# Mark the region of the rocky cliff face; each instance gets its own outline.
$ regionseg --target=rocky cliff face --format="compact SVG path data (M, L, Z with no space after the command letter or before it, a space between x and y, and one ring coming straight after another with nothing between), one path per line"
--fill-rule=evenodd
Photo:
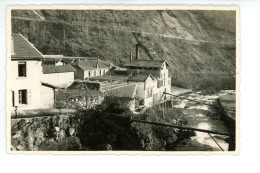
M130 52L135 53L135 44L140 42L140 55L141 59L164 59L168 61L171 66L170 71L172 75L183 73L199 73L203 74L207 73L216 74L222 73L235 74L235 61L236 57L235 36L235 12L227 11L182 11L178 10L156 11L139 11L91 10L86 11L40 10L16 10L12 12L12 32L24 34L43 54L61 54L69 56L89 56L112 60L115 64L122 65L127 62L129 62Z

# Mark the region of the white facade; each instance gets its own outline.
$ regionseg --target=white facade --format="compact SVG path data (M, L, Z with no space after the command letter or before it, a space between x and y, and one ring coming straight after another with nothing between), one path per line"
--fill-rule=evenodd
M42 82L43 82L62 88L66 88L71 85L74 81L74 72L63 72L61 73L57 73L43 74L42 77Z
M87 70L84 71L84 79L89 78L95 77L102 76L107 73L109 69L101 68L102 69Z
M143 98L143 105L148 106L152 105L153 103L154 81L152 77L150 75L145 81L141 82L129 81L129 83L136 83L137 85L136 94L142 98Z
M41 91L47 86L42 86L41 84L41 80L42 70L41 61L37 60L13 60L15 61L11 61L11 76L10 80L11 86L10 90L12 98L12 103L13 109L15 106L19 110L23 110L34 109L52 107L54 102L54 100L48 100L48 102L53 104L48 104L48 106L42 104L43 99L40 97L47 94L48 95L54 92L52 88L45 89L43 93ZM22 74L23 75L19 74L19 65L21 65L21 63L24 69ZM21 73L21 69L20 68L20 73Z
M161 100L165 98L165 94L164 96L163 92L171 93L171 78L169 76L168 69L165 62L164 62L159 72L160 76L157 80L154 81L154 100L157 101ZM170 97L168 96L170 95L166 95L166 98ZM161 85L159 84L157 83L161 83Z
M162 100L166 99L170 97L169 95L165 95L164 92L171 93L171 77L169 77L169 74L167 66L165 61L164 61L161 66L160 68L155 68L151 69L148 65L148 67L143 67L143 68L131 66L131 68L128 68L128 74L150 74L155 78L148 77L146 81L142 82L135 82L138 84L137 87L137 95L138 95L144 99L144 105L148 106L161 100Z

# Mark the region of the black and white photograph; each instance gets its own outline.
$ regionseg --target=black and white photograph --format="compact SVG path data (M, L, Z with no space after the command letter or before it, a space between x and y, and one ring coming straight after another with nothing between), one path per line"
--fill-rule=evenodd
M7 149L9 153L85 154L148 154L152 153L159 154L239 154L239 69L240 56L239 51L239 7L234 6L224 7L204 6L198 7L186 6L158 7L154 6L140 7L122 7L56 6L8 6L7 11L7 87L6 91L7 109Z

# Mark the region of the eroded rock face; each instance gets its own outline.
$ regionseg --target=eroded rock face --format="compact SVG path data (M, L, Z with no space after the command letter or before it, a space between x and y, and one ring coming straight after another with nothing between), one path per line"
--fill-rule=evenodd
M60 115L58 116L50 117L32 118L20 119L16 119L12 120L11 141L13 151L14 150L26 150L30 151L45 150L80 150L81 146L80 139L76 135L80 124L77 119L73 115L69 116L65 115Z
M164 127L157 127L147 124L131 122L130 117L126 115L116 116L112 116L101 111L92 110L83 112L77 115L58 115L51 117L30 118L18 119L12 119L11 142L12 150L25 151L61 151L94 150L138 150L155 151L170 150L177 140L178 136L175 129ZM148 118L147 121L151 121Z

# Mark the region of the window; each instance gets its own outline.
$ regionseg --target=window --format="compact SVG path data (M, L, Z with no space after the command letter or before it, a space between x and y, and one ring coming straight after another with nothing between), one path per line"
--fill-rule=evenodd
M165 78L165 74L164 72L164 76Z
M89 77L91 77L91 71L89 71L88 74Z
M27 104L27 90L19 90L19 104Z
M100 77L102 74L102 70L100 70Z
M165 86L165 81L163 81L163 86Z
M26 63L24 62L19 62L18 65L18 77L26 77Z
M105 74L106 73L104 68L103 74Z

